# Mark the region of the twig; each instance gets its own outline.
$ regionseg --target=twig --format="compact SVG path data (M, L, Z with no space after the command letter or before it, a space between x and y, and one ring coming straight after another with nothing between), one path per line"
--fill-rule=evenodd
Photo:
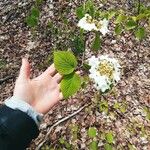
M47 140L53 128L67 120L71 118L80 112L85 108L89 106L91 103L87 104L86 104L81 107L78 109L73 113L63 118L52 125L49 129L49 130L44 139L38 146L36 149L36 150L40 150L40 149Z
M2 79L0 79L0 84L1 84L6 81L10 79L13 79L15 77L11 75L12 76L8 76Z

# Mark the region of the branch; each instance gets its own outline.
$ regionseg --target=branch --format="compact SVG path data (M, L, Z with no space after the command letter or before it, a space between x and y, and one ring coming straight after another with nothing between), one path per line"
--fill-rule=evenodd
M40 150L40 149L47 140L50 134L54 127L55 127L62 123L71 118L80 112L85 108L89 106L90 105L92 104L90 103L88 104L86 104L81 107L78 109L73 113L63 118L52 125L49 129L49 130L44 139L38 146L36 149L36 150Z

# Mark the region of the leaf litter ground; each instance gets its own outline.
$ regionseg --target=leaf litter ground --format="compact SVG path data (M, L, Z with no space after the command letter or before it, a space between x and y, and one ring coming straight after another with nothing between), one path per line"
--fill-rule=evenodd
M102 41L102 48L99 52L99 54L108 54L117 58L122 66L122 78L118 85L114 88L112 92L103 96L95 95L96 91L92 88L92 84L88 84L84 90L80 90L74 97L67 101L62 101L49 112L45 117L40 129L41 131L39 137L31 143L29 149L33 149L37 148L39 143L43 140L49 129L49 127L62 118L67 116L75 111L85 104L93 102L91 104L75 116L60 124L51 131L49 138L43 146L45 150L47 146L56 149L78 149L87 150L92 140L88 135L89 127L95 127L97 130L97 134L94 140L96 140L98 144L98 149L103 149L107 142L105 135L110 131L113 135L113 143L111 144L115 149L128 150L134 147L138 150L150 150L150 111L149 107L150 103L150 56L149 52L150 48L150 35L140 43L135 40L134 36L127 33L117 38L116 38L111 31ZM0 62L4 64L0 69L0 79L13 75L12 79L7 80L0 85L0 97L1 103L12 94L16 77L21 63L21 57L27 54L31 61L32 67L34 71L33 76L36 76L46 69L52 61L52 57L51 55L54 49L58 47L62 49L70 44L67 39L66 33L51 34L51 30L47 29L47 24L51 19L58 28L63 24L60 17L60 13L69 10L69 12L66 17L69 21L70 26L74 25L77 21L75 14L75 9L82 1L65 2L67 1L58 1L54 0L53 3L49 0L45 1L41 7L41 12L40 23L35 33L35 37L31 34L31 30L25 24L24 19L33 5L33 1L13 1L5 0L0 3L0 18L2 21L0 24ZM128 6L124 1L109 1L103 5L102 9L123 7L130 9L131 5ZM91 34L87 43L87 48L85 58L89 58L92 54L89 48L92 38L92 34ZM100 2L96 1L97 5L101 7ZM109 29L113 29L113 23Z

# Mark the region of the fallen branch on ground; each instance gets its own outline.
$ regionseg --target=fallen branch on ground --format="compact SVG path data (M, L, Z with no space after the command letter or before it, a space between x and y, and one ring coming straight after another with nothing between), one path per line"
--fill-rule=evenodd
M71 114L63 118L52 125L49 129L49 130L44 139L39 145L36 149L36 150L40 150L40 149L44 144L47 140L50 134L54 127L58 126L59 124L71 118L80 112L91 104L91 103L87 104L86 104L81 107Z

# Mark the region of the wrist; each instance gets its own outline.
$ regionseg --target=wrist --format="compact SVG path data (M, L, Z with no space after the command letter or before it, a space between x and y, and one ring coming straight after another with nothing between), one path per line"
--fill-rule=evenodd
M5 105L15 110L19 110L27 114L28 115L34 120L38 127L39 127L40 124L42 120L43 116L43 114L37 112L32 106L22 99L18 98L19 97L12 96L12 97L7 99L6 101L5 99Z

